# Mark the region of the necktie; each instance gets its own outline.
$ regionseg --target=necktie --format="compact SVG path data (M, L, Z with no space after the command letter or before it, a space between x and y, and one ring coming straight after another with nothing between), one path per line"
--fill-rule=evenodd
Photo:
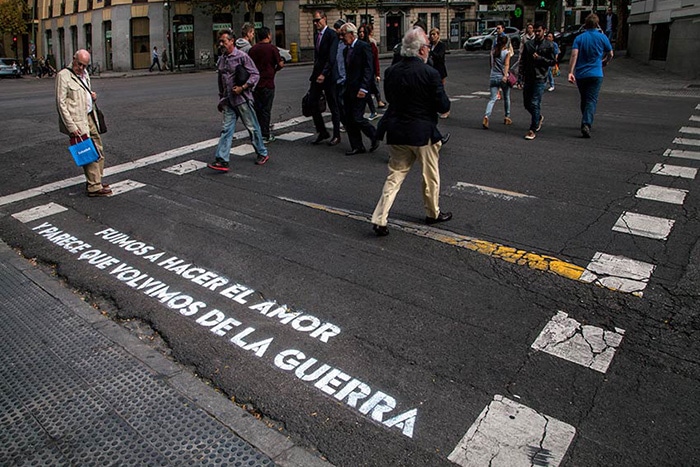
M320 31L317 35L316 44L317 51L320 47L320 44L322 36L322 34Z

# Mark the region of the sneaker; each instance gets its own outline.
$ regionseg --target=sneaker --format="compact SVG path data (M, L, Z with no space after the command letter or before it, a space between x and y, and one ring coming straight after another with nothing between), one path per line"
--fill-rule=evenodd
M484 116L482 122L482 126L484 129L488 129L489 127L489 120L488 116Z
M439 117L442 119L447 119L449 117L450 113L450 111L449 111L445 113L440 115Z
M369 114L369 120L374 120L378 118L378 114L376 112Z
M229 162L225 161L221 159L216 159L216 161L207 165L208 168L215 170L223 172L228 172L229 170Z
M524 137L527 140L531 140L535 139L536 135L537 134L533 131L531 130L530 129Z
M590 126L586 125L584 125L581 127L581 131L583 138L590 138L591 136L590 130Z
M539 120L538 125L535 131L538 132L541 130L544 119L544 117L545 116L541 115Z
M267 144L274 142L276 139L277 138L273 135L271 135L267 137L263 137L263 141L266 145Z
M507 125L511 125L512 123L512 119L510 117L506 116L504 119L504 124Z
M556 87L552 86L548 88L548 91L551 92L555 90L555 88Z
M346 131L345 127L341 125L340 128L340 132L341 132L345 133Z
M268 161L269 157L268 155L258 155L256 160L255 163L257 165L263 165Z

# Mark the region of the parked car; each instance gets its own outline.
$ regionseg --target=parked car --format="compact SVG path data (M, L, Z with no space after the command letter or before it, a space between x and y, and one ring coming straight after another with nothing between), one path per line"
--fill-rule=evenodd
M474 50L479 49L490 50L495 42L496 32L496 28L488 28L479 35L476 35L469 38L464 42L463 47L466 50ZM520 31L514 27L506 27L504 31L508 37L509 37L514 48L518 48L520 43Z
M277 47L281 57L285 64L291 62L292 58L291 54L289 50L278 47Z
M21 78L21 69L18 64L18 60L13 58L0 58L0 77L6 77Z

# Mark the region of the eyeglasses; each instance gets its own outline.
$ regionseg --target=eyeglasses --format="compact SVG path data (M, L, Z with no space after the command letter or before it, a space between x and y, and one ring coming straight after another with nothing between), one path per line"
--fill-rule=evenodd
M80 68L87 68L89 64L87 63L83 63L76 60L74 64Z
M314 17L313 22L316 23L320 22L322 18L315 18Z

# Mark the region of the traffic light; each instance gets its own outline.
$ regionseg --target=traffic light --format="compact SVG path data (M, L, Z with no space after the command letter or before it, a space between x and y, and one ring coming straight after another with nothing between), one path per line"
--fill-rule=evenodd
M540 7L540 8L544 9L546 7L546 3L545 0L541 0L539 5Z
M14 51L18 50L17 49L17 36L13 36L12 41L11 49Z

